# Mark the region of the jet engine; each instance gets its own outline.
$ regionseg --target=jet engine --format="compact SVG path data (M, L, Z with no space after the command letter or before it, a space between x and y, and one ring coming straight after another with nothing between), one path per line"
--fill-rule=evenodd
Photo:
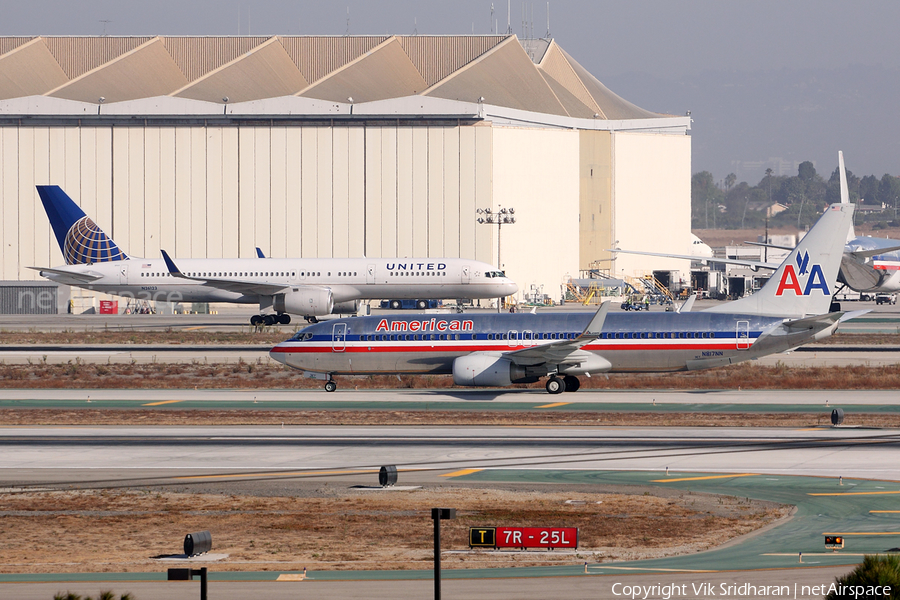
M303 287L301 288L292 288L291 291L274 295L273 300L273 309L279 313L285 313L307 317L311 317L331 314L334 307L333 297L330 289L314 287Z
M459 357L454 360L452 366L453 380L456 385L471 386L506 386L512 383L529 383L539 380L534 376L527 376L524 368L517 365L497 353L476 352L468 355Z
M332 309L331 314L356 314L359 309L359 300L353 300L349 301L341 302L334 304Z

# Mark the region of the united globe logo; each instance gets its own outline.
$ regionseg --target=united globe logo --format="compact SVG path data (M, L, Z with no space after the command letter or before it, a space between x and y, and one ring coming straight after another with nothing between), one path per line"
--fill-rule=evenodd
M122 260L128 258L117 246L89 217L85 216L75 222L66 234L64 245L64 256L67 264L89 264Z

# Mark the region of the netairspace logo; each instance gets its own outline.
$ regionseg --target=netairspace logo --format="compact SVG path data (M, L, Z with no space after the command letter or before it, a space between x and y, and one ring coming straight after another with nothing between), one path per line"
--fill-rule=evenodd
M759 585L748 583L727 583L699 582L680 584L633 585L614 583L611 589L613 595L634 600L667 600L684 597L725 598L755 598L768 597L791 598L821 598L832 593L839 597L857 599L875 597L889 597L892 591L891 586L849 586L836 583L813 585Z

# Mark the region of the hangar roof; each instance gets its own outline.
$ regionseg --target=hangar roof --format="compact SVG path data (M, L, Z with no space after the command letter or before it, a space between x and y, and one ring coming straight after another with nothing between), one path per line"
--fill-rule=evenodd
M230 113L237 102L259 111L263 105L276 112L284 103L264 103L268 99L296 96L306 101L290 104L293 111L309 107L312 113L335 111L334 103L353 105L419 96L580 119L622 120L657 119L665 116L639 108L610 91L552 40L520 40L514 35L465 35L461 36L409 36L135 37L0 37L0 101L23 100L3 103L9 115L10 104L30 107L29 113L50 105L33 98L42 96L90 104L138 101L139 111L178 114L202 106L199 112Z

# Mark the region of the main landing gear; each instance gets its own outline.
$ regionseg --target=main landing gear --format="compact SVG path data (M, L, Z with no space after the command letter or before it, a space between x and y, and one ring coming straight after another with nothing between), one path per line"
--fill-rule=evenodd
M325 383L324 388L326 392L334 392L337 388L336 384L333 380L329 380Z
M277 324L288 325L291 321L290 315L285 313L273 315L255 315L250 318L250 324L255 327L262 326L262 325L269 326Z
M566 375L561 379L555 375L552 375L547 381L545 385L547 392L551 394L559 394L563 392L572 392L577 391L580 387L580 381L576 376Z

